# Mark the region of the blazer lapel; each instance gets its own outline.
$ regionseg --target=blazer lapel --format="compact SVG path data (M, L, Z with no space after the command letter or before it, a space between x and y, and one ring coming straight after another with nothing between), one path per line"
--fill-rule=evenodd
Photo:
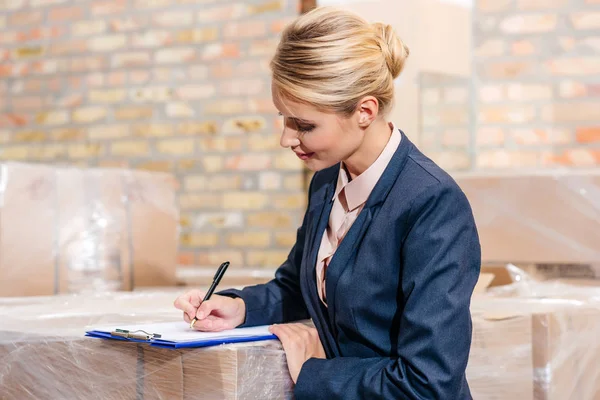
M332 258L326 272L326 289L329 314L332 329L335 329L335 303L336 291L339 280L346 269L355 264L353 259L356 255L363 239L371 223L375 218L381 206L387 197L405 164L412 144L401 130L400 132L402 136L401 141L393 156L366 202L364 207L340 244ZM333 335L337 334L334 330Z
M303 292L305 302L312 311L313 321L319 332L323 333L323 346L329 358L337 357L340 353L330 326L326 310L321 303L318 293L316 283L316 261L320 244L320 240L327 226L330 212L333 204L332 198L334 191L335 180L333 183L324 185L320 190L313 195L314 207L312 204L308 212L307 225L307 240L304 251L301 272L301 278L305 289Z

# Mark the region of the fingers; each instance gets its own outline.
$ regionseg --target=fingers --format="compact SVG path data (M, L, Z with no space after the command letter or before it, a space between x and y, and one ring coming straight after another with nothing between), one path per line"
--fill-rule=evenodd
M204 302L203 302L197 310L195 316L198 320L202 320L209 316L213 310L218 309L218 302L211 298L211 299Z
M212 332L216 332L224 330L229 329L229 328L224 320L220 318L209 317L202 320L198 320L194 325L194 329L201 331Z
M315 329L313 334L310 328L302 324L293 323L295 324L276 324L269 327L269 331L274 334L282 341L294 342L301 341L307 342L309 340L314 338L314 334L317 334Z
M183 311L187 315L190 320L195 316L198 308L199 307L203 297L203 292L198 290L193 290L178 297L174 302L174 306L178 309Z

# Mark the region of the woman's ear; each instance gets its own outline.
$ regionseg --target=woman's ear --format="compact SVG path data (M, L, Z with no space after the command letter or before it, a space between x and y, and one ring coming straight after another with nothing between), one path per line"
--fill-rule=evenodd
M359 103L357 109L359 126L362 128L368 128L373 121L378 117L379 109L379 102L375 97L371 96L365 96Z

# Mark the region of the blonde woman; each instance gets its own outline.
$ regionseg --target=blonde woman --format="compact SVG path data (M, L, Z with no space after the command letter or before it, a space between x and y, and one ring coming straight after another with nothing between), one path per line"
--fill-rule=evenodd
M471 399L465 373L471 341L470 299L480 271L480 244L469 202L452 178L418 150L400 129L386 119L394 98L393 80L401 73L409 51L388 25L370 24L357 15L331 8L319 8L296 19L284 32L271 64L273 101L285 121L280 145L295 152L315 174L309 188L307 209L294 246L271 282L238 290L224 290L202 305L203 292L196 290L177 298L175 306L184 311L185 321L198 316L197 329L209 331L267 324L283 344L297 399ZM292 322L311 317L316 329Z

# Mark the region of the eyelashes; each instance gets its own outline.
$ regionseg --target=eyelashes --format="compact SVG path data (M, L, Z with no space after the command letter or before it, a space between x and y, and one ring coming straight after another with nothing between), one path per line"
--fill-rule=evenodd
M296 128L298 132L304 133L308 133L314 130L316 126L314 125L307 125L299 123L295 120L293 120ZM281 112L277 112L279 116L283 117L283 115Z

